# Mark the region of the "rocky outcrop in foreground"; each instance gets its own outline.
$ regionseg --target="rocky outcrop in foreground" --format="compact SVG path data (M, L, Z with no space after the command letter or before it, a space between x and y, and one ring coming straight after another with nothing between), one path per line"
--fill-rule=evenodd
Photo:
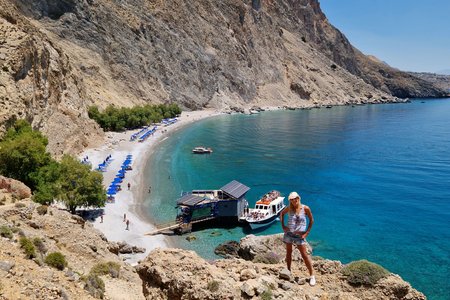
M112 252L116 247L116 243L109 243L103 235L93 228L91 224L63 210L51 207L47 208L47 212L43 214L44 210L38 209L39 205L28 200L18 200L4 189L0 189L0 200L5 199L0 204L0 299L95 299L94 294L98 298L102 293L105 299L144 299L142 291L142 283L132 266L124 263L120 257ZM104 286L90 282L88 277L94 266L99 264L108 262L116 265L117 274L109 275L101 275ZM67 266L60 270L51 267L43 261L51 252L58 252L63 254L67 261ZM21 244L23 236L34 243L34 256L27 252Z
M121 243L111 243L88 222L63 210L52 207L42 207L27 199L21 200L3 187L0 192L0 299L91 299L98 298L123 300L164 299L369 299L396 299L421 300L426 298L395 274L391 274L380 280L373 286L354 286L349 284L341 272L343 266L340 262L315 258L314 265L318 284L312 288L307 281L307 269L299 262L300 256L295 251L292 276L284 271L284 249L280 235L257 237L250 235L241 240L222 247L222 254L230 258L210 261L200 258L195 252L179 249L157 249L151 252L145 260L133 267L122 261L118 253L138 252L144 250ZM51 267L47 257L55 251L65 256L67 263L59 268ZM24 243L25 238L34 246Z
M341 272L343 265L338 261L319 259L314 260L313 264L316 273L317 285L312 287L307 282L308 274L305 266L294 259L292 276L283 271L285 264L267 260L259 263L238 258L222 259L211 261L207 261L199 257L195 252L178 249L156 249L148 257L135 268L143 281L146 299L374 299L426 299L423 294L415 290L397 275L391 274L380 280L373 287L353 286L346 281ZM243 253L253 253L255 258L267 256L267 245L276 240L281 242L280 235L265 237L259 237L249 236L243 240ZM259 246L262 241L266 246Z

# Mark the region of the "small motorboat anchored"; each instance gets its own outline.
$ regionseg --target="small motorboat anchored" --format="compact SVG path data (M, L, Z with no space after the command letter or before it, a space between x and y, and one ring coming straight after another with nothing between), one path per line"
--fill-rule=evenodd
M281 197L279 191L273 190L266 194L259 200L256 203L254 209L249 209L245 217L245 221L249 224L252 229L260 228L266 226L270 224L278 218L282 210L286 207L284 203L284 197Z
M199 147L196 147L191 151L195 154L208 154L213 152L214 151L210 148L205 147L201 146L197 146Z

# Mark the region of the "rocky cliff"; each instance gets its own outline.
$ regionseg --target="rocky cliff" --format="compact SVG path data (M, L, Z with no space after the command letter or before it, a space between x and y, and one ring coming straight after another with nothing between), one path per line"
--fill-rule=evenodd
M444 90L450 93L450 75L445 75L432 73L420 72L409 72L410 75L417 77L421 79L429 82L443 90Z
M218 108L261 106L304 106L366 102L384 102L397 97L442 97L445 93L431 84L366 57L351 45L342 33L332 26L321 11L318 0L226 0L222 1L204 0L193 1L129 0L114 1L104 0L0 0L0 124L4 127L15 118L26 118L50 137L49 149L56 155L64 151L76 152L103 133L87 118L86 107L93 104L105 107L109 104L128 106L136 104L176 102L186 109Z
M6 178L0 178L0 299L93 299L98 298L123 300L156 299L345 299L395 299L424 300L424 295L414 289L397 275L391 274L381 279L373 286L350 285L341 274L343 265L339 262L316 258L313 263L318 284L312 288L306 281L307 270L299 260L299 253L294 251L292 276L283 271L284 248L280 235L264 236L247 236L238 243L232 243L236 250L227 252L228 259L206 261L193 252L180 249L156 249L135 267L123 262L119 253L129 253L139 249L120 243L111 243L86 220L55 207L44 208L28 200L30 190L22 183ZM59 252L65 256L68 265L59 269L51 267L46 258L53 252ZM35 244L31 255L30 247L23 246L23 237ZM98 274L100 279L92 279L91 274ZM106 264L113 267L104 269ZM234 247L225 247L229 250Z

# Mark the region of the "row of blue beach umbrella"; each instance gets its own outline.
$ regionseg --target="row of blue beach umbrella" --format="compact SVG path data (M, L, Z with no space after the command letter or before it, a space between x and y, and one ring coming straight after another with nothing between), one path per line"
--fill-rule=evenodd
M170 119L164 119L163 118L162 123L166 126L176 123L178 120L177 118L174 118Z
M110 155L108 155L105 160L101 163L100 163L96 169L98 171L105 172L107 167L110 163L112 160L112 156Z
M130 140L130 141L134 141L135 140L148 129L148 126L146 126L138 132L131 135Z
M144 141L157 130L157 126L154 126L154 127L146 132L139 138L139 142L143 142Z
M148 129L149 127L150 126L145 126L138 132L131 135L130 140L131 141L138 139L139 142L143 142L144 141L152 134L156 131L157 127L158 126L154 126L152 129ZM179 120L176 118L171 118L173 119L168 118L166 119L164 119L160 122L165 126L167 126L175 123Z
M132 156L130 153L126 158L121 167L117 173L116 176L108 188L107 193L109 199L114 198L114 197L117 193L117 192L121 190L121 184L125 175L128 170L131 170Z

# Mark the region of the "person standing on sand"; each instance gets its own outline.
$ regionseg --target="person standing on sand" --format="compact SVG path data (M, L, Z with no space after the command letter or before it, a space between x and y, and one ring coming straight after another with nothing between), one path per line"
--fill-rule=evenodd
M128 186L128 190L130 190L131 185L128 181L127 188Z
M126 223L126 230L129 230L129 226L130 222L127 218Z
M308 269L310 277L309 283L312 287L316 284L316 280L313 271L311 259L307 252L306 243L306 239L311 229L314 222L311 210L308 206L301 204L300 197L297 192L291 192L288 197L289 201L289 205L281 213L281 224L284 232L283 241L286 245L286 258L287 268L290 272L291 270L293 243L298 248L305 263ZM284 214L288 214L288 225L285 227L284 218ZM307 222L307 218L309 219L308 226L306 226Z
M103 223L103 212L100 217L101 219L100 223Z
M123 220L124 223L126 220L126 213L124 213Z

